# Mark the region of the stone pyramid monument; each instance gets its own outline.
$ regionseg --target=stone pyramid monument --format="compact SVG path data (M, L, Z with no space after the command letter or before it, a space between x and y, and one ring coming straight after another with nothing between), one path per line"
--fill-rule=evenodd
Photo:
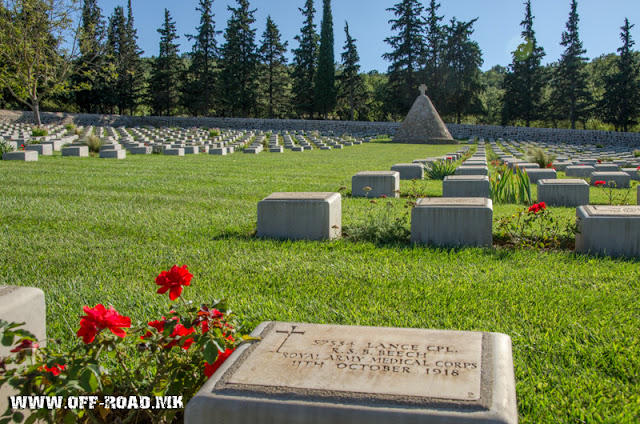
M402 143L425 144L457 144L458 142L454 140L426 93L427 86L423 84L419 88L421 93L416 100L408 114L393 138L393 142Z

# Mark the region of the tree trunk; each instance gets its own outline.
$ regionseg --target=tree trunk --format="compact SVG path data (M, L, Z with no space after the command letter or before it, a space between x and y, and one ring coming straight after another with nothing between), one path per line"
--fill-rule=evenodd
M41 128L42 126L41 118L40 114L39 105L39 100L37 99L32 99L32 103L31 105L34 115L35 120L38 128Z

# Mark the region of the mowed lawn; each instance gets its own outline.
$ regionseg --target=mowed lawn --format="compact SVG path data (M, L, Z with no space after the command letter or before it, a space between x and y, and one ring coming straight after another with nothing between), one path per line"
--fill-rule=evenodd
M372 143L336 151L249 155L240 153L226 157L204 155L176 157L130 155L122 161L93 158L41 157L37 163L0 161L0 284L40 287L47 298L48 335L68 345L74 340L84 305L109 304L135 320L157 320L167 309L169 297L156 295L155 275L174 264L187 264L195 277L183 296L196 302L227 298L235 310L253 322L272 320L376 326L500 332L512 337L520 418L522 423L623 423L640 421L640 265L639 261L577 255L570 251L546 252L527 250L442 249L405 244L381 245L344 241L322 242L258 240L250 235L255 228L258 201L276 191L336 191L342 186L350 188L351 175L363 170L389 170L393 164L453 152L457 147ZM377 207L365 199L343 198L343 225L353 225ZM441 196L441 181L415 182L420 191L432 196ZM495 218L513 213L518 206L495 206ZM405 213L405 199L393 200L395 216ZM576 210L559 208L558 214L572 220ZM606 201L602 193L591 188L596 203ZM414 183L402 180L401 190L408 191Z

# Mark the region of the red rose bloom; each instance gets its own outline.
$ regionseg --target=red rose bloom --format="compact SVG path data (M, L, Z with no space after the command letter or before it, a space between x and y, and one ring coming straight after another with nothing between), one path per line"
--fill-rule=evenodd
M85 344L92 343L99 332L107 328L114 334L119 337L124 338L127 333L121 328L127 328L131 327L131 318L122 316L111 306L110 309L106 309L102 304L98 304L95 308L90 308L86 305L83 309L87 315L83 316L80 322L81 327L77 333L77 337L82 337Z
M528 211L530 212L537 213L545 209L546 209L546 204L545 202L541 202L537 204L533 204L532 207L531 205Z
M233 353L234 349L226 348L224 352L218 352L218 356L216 360L213 364L209 364L205 362L205 366L204 373L207 378L210 378L230 355Z
M210 326L208 321L213 321L214 327L222 328L222 327L219 321L221 319L225 316L223 313L216 309L210 309L205 306L203 306L201 310L197 312L198 317L202 320L201 322L202 332L205 333L209 331Z
M599 180L594 183L594 186L599 187L597 186L602 186L606 185L606 182L605 181Z
M56 376L60 375L62 371L66 369L66 365L57 365L57 364L50 367L49 367L45 365L39 369L42 371L49 372Z
M175 265L168 271L163 271L157 276L155 281L157 285L161 286L157 291L158 294L163 294L169 291L169 296L170 300L174 300L180 296L182 291L182 286L189 286L193 276L187 269L186 264L181 267Z
M35 342L31 340L26 339L22 339L18 345L13 349L9 352L13 353L17 353L23 350L33 350L37 349L39 345Z

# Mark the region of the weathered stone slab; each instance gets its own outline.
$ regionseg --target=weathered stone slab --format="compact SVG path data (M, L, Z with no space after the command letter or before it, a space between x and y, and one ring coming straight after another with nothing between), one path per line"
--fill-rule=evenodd
M103 150L101 149L99 153L99 157L101 158L116 159L125 159L126 157L126 151L122 149L107 150Z
M89 151L88 146L84 146L78 145L77 146L73 146L65 147L61 149L62 155L63 157L67 156L82 157L88 157L89 155Z
M640 169L636 168L622 168L621 171L626 173L630 175L631 180L640 181Z
M184 148L164 148L163 150L163 154L166 155L179 156L183 156L185 155L184 150Z
M538 169L532 168L530 169L526 169L527 176L529 177L530 182L534 184L538 182L539 180L544 179L557 179L557 174L556 170L552 169Z
M222 147L220 148L212 148L209 150L209 154L212 155L227 155L227 152L228 148L226 147Z
M620 171L620 169L618 165L612 163L610 164L597 164L593 165L594 167L596 172L616 172Z
M465 246L492 247L492 229L493 211L491 199L485 198L443 198L427 198L419 199L416 206L412 211L411 222L411 236L412 242L446 246Z
M514 377L510 337L502 334L399 328L387 328L267 322L260 325L252 334L262 340L240 346L188 404L185 413L185 423L192 424L210 422L212 415L230 424L261 422L286 423L405 423L434 422L461 423L478 422L517 423Z
M35 151L41 156L52 156L53 152L53 145L51 144L30 144L25 147L26 152L27 151Z
M620 172L592 172L590 175L590 185L594 186L596 181L603 181L607 184L604 185L608 188L611 184L614 188L629 188L630 184L631 178L628 173L619 171Z
M589 185L585 180L579 179L542 179L537 181L537 202L544 202L548 205L552 206L575 207L589 204Z
M465 161L465 164L455 169L455 175L468 176L474 176L472 175L481 176L488 176L489 171L487 165L467 165Z
M575 165L571 166L566 166L565 171L567 177L571 177L588 178L593 171L596 169L592 166L584 165Z
M375 198L383 196L396 198L399 197L399 188L400 174L396 171L361 171L352 177L352 197L366 197ZM370 191L364 191L367 187L371 189Z
M342 233L341 204L341 197L340 193L320 192L290 192L288 193L273 193L258 203L257 236L265 238L288 239L295 240L299 239L318 240L338 238Z
M400 180L407 180L420 179L420 180L424 178L424 168L422 164L418 163L399 163L401 164L396 164L391 167L391 171L395 171L399 173Z
M443 182L443 197L452 198L466 197L467 198L490 198L490 182L488 176L478 175L456 175L454 176L446 176Z
M610 206L588 205L578 207L576 212L579 232L576 236L576 252L583 253L591 253L612 256L640 257L640 206Z
M139 147L134 147L130 148L130 153L134 155L140 154L145 155L152 154L152 147L150 146L143 146Z
M6 152L2 154L2 160L8 161L11 160L24 161L29 162L38 160L38 152L31 150L32 151L26 150L19 150L21 151Z

